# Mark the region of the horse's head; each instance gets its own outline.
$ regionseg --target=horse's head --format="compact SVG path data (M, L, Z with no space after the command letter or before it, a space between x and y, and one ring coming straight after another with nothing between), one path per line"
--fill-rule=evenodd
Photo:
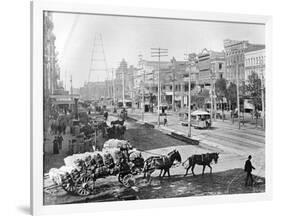
M216 165L217 161L218 163L219 154L220 153L212 153L212 157Z
M178 150L174 149L176 150L174 150L167 155L171 157L171 160L175 161L175 160L179 162L180 164L181 162L181 156Z

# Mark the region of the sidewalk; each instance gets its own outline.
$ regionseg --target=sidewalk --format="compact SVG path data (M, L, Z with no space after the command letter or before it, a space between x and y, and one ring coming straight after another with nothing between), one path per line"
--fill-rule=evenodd
M44 173L48 172L51 168L58 167L59 167L64 163L63 159L68 155L68 146L69 140L73 139L72 138L72 136L70 133L70 129L71 128L67 127L66 131L66 135L62 134L63 139L62 144L62 148L63 149L59 150L59 154L53 154L53 142L55 135L48 133L45 134L44 149Z

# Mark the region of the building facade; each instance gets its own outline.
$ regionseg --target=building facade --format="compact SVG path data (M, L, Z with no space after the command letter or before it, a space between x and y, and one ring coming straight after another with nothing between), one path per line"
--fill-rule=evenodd
M246 73L245 66L245 52L247 52L250 50L263 49L265 45L257 44L252 44L247 41L240 41L227 39L225 40L224 41L225 57L226 65L226 77L225 77L228 82L230 82L237 83L237 77L239 82L246 80L245 79L245 71Z
M56 38L53 32L54 25L53 23L52 12L44 12L43 17L43 23L44 21L43 30L43 53L44 51L43 58L43 96L44 118L44 131L46 131L48 124L48 120L50 116L52 107L52 101L51 96L56 93L59 88L60 70L58 63L55 42Z
M247 82L249 75L253 74L251 73L256 73L261 80L263 79L265 70L265 46L263 46L263 47L256 48L258 47L246 49L245 52L245 81Z
M211 86L212 82L215 82L216 79L223 78L226 76L225 73L225 53L223 52L217 52L205 49L203 49L203 51L199 54L198 55L198 70L199 68L198 84L203 88L207 86Z
M118 68L116 69L115 74L114 89L115 94L114 94L117 101L122 101L123 97L123 84L124 86L124 95L125 99L130 100L132 99L133 90L134 86L134 76L135 70L133 66L128 67L128 65L124 58L122 60Z

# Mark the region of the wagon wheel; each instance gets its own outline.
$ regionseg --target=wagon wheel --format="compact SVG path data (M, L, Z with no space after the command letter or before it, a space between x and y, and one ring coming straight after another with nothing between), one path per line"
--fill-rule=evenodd
M62 188L66 191L70 193L74 193L76 188L75 183L71 178L69 178L62 182Z
M128 188L134 185L135 185L135 179L133 175L132 174L129 174L125 175L122 179L122 184L126 187Z
M123 179L124 175L119 173L118 177L118 181L122 184L123 184Z
M83 176L79 179L78 180L76 184L76 193L81 196L85 196L90 195L91 191L92 192L94 188L94 183L95 183L94 179L89 177L90 176Z

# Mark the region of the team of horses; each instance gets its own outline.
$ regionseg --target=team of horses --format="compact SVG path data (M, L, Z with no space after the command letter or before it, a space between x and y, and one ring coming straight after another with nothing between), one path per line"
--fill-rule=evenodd
M169 178L170 176L170 168L173 166L177 166L175 165L183 163L181 164L184 166L187 161L189 162L188 166L185 167L186 169L185 177L188 173L188 171L191 167L193 176L195 176L194 169L195 165L201 165L203 166L202 175L204 175L205 168L207 165L210 169L210 173L212 173L212 169L211 164L214 160L215 164L218 162L219 154L220 153L209 153L197 155L193 155L187 158L187 160L182 163L182 158L178 150L175 149L167 154L168 155L161 155L151 156L146 159L144 163L144 166L143 170L144 176L142 177L146 178L146 177L150 178L152 173L157 170L161 170L160 171L159 177L163 177L167 174Z

